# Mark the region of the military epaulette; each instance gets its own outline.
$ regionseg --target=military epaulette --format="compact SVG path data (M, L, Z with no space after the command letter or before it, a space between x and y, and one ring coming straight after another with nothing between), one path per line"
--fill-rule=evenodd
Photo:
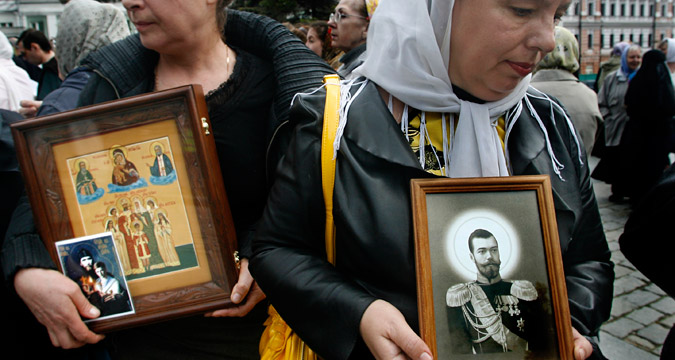
M472 296L467 284L461 283L462 284L457 284L449 288L446 294L446 300L447 306L452 307L458 307L463 305L470 301Z
M511 291L511 295L512 295L522 300L528 301L532 301L537 299L538 295L536 289L533 284L529 281L525 280L516 280L512 282Z

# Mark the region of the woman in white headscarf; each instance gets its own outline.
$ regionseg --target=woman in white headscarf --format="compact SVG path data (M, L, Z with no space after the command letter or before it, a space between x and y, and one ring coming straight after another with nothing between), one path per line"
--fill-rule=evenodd
M0 32L0 109L15 111L20 110L20 100L31 100L35 97L37 90L37 83L30 78L26 71L17 66L12 59L13 54L13 48L4 33Z
M571 122L558 103L528 86L532 69L554 46L554 19L563 14L569 1L431 0L382 0L371 22L368 39L368 56L363 66L355 71L363 77L341 84L340 126L336 140L336 167L333 212L336 230L336 266L327 263L324 239L324 206L321 181L320 154L325 91L299 96L292 110L292 119L299 124L269 197L268 204L255 240L251 271L278 312L308 345L326 359L365 358L396 358L431 359L429 349L415 333L418 328L413 231L409 184L411 178L449 177L473 177L548 174L551 179L575 339L574 357L581 359L594 355L591 342L609 313L612 299L613 269L582 149Z
M658 47L666 56L666 63L670 71L671 75L671 80L675 86L675 39L671 38L667 38L660 43Z

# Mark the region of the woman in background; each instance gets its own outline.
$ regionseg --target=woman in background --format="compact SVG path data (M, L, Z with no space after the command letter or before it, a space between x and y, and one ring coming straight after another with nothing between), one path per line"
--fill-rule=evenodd
M316 54L326 61L333 69L338 69L341 64L338 59L344 54L340 50L332 47L331 42L328 24L324 21L318 21L311 24L308 31L305 45Z
M17 66L12 59L14 54L12 46L4 33L0 32L0 109L13 111L17 111L21 108L20 103L23 100L33 100L37 92L37 82L31 80L27 72L23 69Z
M638 45L632 45L624 49L621 60L621 67L616 71L608 75L598 95L598 105L604 121L605 136L604 140L605 150L600 161L593 172L593 178L603 181L612 185L609 200L615 202L622 202L629 192L623 179L625 175L618 170L622 161L619 149L620 144L628 118L624 102L624 98L628 89L629 82L636 73L642 61L642 51Z

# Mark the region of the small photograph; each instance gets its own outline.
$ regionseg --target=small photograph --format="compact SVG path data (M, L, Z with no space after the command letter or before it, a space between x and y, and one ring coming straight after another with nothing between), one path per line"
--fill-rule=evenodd
M111 232L60 241L55 243L64 274L78 284L86 298L101 311L101 316L96 319L86 319L85 323L127 315L135 313L124 274L120 265L120 261L118 257L114 238Z

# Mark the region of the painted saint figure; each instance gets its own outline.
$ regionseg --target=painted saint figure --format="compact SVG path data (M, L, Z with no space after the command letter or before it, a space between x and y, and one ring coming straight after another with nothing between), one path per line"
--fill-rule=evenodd
M126 276L127 275L131 274L131 266L129 260L128 252L124 235L117 227L117 209L113 206L107 213L111 216L106 219L105 224L105 231L111 232L113 234L113 238L121 264L123 270Z
M526 280L506 281L502 279L499 272L501 263L498 244L493 234L486 230L476 229L469 237L468 243L471 259L478 269L476 282L457 284L449 288L446 294L446 301L448 308L448 320L452 339L458 339L457 352L478 354L526 350L534 330L530 314L533 301L538 298L537 291L532 283Z
M171 224L167 218L163 209L156 211L157 215L155 221L155 234L159 247L159 251L167 266L180 266L180 261L176 251L174 241L173 241Z
M173 166L171 161L167 155L163 153L163 149L162 145L158 143L153 143L154 147L153 148L155 156L154 162L152 166L148 165L150 169L151 175L155 177L162 177L171 174L174 170Z
M77 192L81 195L93 195L98 188L96 184L92 175L86 167L85 161L78 161L79 171L76 177L76 188Z
M114 164L112 176L112 183L119 186L127 186L132 184L139 180L139 174L134 164L127 160L125 152L122 148L118 147L112 151L112 157Z
M141 265L135 249L135 245L132 232L131 225L133 214L130 209L129 200L125 198L118 199L118 206L123 210L118 217L118 229L122 234L124 238L129 259L130 273L134 274L142 273L146 271Z
M149 270L151 254L148 245L148 239L147 235L143 232L140 220L133 223L134 230L132 234L132 237L135 247L136 256L140 259L145 270Z

